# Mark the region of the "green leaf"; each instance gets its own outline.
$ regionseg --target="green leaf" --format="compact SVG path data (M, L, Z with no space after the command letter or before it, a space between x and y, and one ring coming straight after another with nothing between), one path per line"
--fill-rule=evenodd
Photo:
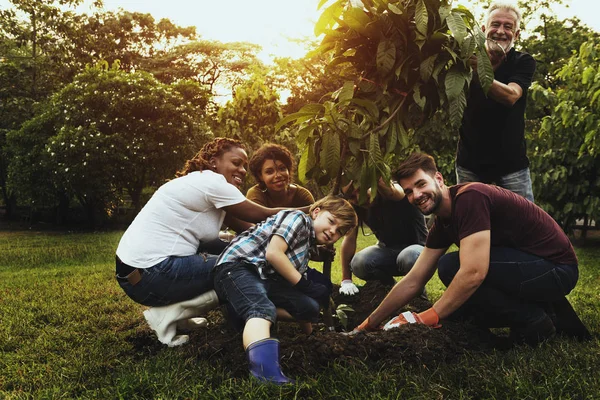
M416 29L419 33L425 37L428 31L428 12L424 0L418 0L415 11L415 17Z
M339 170L340 162L340 143L338 135L334 132L328 132L323 135L322 140L322 144L320 158L320 166L327 171L327 175L332 178L335 178Z
M389 128L388 134L386 138L386 155L392 153L395 149L396 145L398 142L398 122L394 119L390 124L390 130Z
M418 106L423 110L425 107L426 101L427 99L423 96L421 96L420 90L420 86L415 86L414 90L413 91L413 99Z
M338 2L336 2L330 6L323 11L316 23L314 28L314 32L315 36L318 36L325 32L326 29L333 25L334 25L336 18L339 18L343 10L343 6Z
M466 79L463 73L457 65L453 65L447 73L444 81L445 85L446 96L450 100L454 99L463 91Z
M388 9L393 12L393 13L398 15L402 15L404 12L401 8L396 5L392 3L389 3L388 5Z
M458 96L450 101L450 121L452 126L457 127L461 124L464 111L466 104L466 97L464 89Z
M301 183L305 183L307 180L307 176L306 176L308 169L309 171L308 165L308 161L310 154L310 145L306 145L303 150L301 154L300 161L299 161L297 170L298 172L298 179L299 179Z
M432 74L435 63L436 60L438 55L434 54L423 61L420 66L419 69L421 80L425 82L429 80Z
M494 78L494 72L487 52L484 47L480 47L477 52L477 73L482 87L486 95L493 82Z
M393 41L389 40L381 40L378 46L376 59L377 69L380 76L385 76L393 69L395 62L396 53L396 49Z
M350 7L343 15L343 21L347 26L356 31L362 34L366 35L367 31L367 26L371 21L368 15L360 8L354 7Z
M374 120L378 120L379 118L379 108L378 108L376 103L372 101L363 99L356 98L352 98L351 102L363 108L367 111L369 116Z
M338 101L339 103L343 103L352 99L354 95L354 82L352 81L346 81L338 95Z
M460 46L462 47L464 41L467 34L467 28L462 17L458 13L452 12L446 19L447 24L452 34L457 41Z
M592 66L588 66L584 71L582 75L582 84L587 86L588 82L589 82L593 81L596 73L595 68Z

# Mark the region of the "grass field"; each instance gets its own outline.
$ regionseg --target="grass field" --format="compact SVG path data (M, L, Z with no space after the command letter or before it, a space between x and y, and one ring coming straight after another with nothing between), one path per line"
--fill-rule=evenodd
M358 399L482 399L600 399L600 277L600 246L577 247L580 264L580 282L569 298L594 336L591 342L579 343L564 338L553 340L536 348L518 347L507 351L467 352L458 361L433 366L404 363L380 365L376 368L359 362L351 363L335 362L327 372L320 375L295 377L299 383L282 388L258 385L250 379L233 379L218 365L190 355L190 350L166 347L150 355L126 339L140 331L148 330L141 313L144 307L136 304L125 296L114 280L114 251L122 232L82 233L0 232L0 399L42 398L47 399L95 398L100 399L179 399L189 398L234 399L297 398ZM428 285L430 295L435 301L442 292L442 286L436 276ZM340 283L339 264L333 263L333 281ZM373 243L373 236L360 238L359 247Z

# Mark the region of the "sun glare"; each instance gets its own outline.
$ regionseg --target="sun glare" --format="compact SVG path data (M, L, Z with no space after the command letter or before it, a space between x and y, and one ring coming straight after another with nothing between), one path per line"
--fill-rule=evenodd
M318 0L231 0L225 1L203 0L170 0L165 2L141 0L103 0L105 10L116 10L121 7L125 10L149 13L156 19L169 18L173 23L183 26L195 26L199 35L204 39L225 42L243 41L258 44L263 48L258 57L269 64L274 57L283 57L302 58L307 51L301 39L311 40L316 39L313 32L314 24L321 13L317 8ZM79 9L83 12L89 12L91 0L87 0Z

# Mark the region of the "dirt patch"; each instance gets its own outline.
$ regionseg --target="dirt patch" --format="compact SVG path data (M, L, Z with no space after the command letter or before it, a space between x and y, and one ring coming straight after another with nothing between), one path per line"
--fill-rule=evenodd
M338 319L334 319L335 331L329 331L324 324L319 324L311 335L302 334L294 323L279 323L273 328L272 336L280 340L281 363L284 371L289 376L315 375L336 360L352 363L357 362L376 365L381 363L394 364L403 363L433 366L437 363L455 360L467 351L488 351L493 345L488 336L469 324L443 321L443 328L435 329L420 325L413 325L394 330L349 336L344 334L345 329L341 326ZM209 361L213 364L225 369L232 375L242 377L248 375L246 355L243 351L241 334L233 331L229 326L220 310L213 310L207 317L210 322L208 328L190 334L190 342L180 348L187 356ZM338 295L338 287L334 285L334 300L336 304L346 304L353 308L354 312L348 312L348 331L361 323L378 305L392 287L370 282L355 296ZM162 347L148 327L129 339L135 346L136 351L147 354L159 351ZM403 309L419 312L429 308L432 304L417 297Z

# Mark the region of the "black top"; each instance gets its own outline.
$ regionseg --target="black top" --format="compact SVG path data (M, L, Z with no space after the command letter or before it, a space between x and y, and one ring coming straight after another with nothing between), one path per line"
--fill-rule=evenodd
M427 230L424 217L418 209L409 203L407 198L397 201L387 199L377 196L371 205L367 208L355 206L356 211L360 222L366 224L373 232L379 241L385 245L391 247L405 247L414 244L424 245L427 235Z
M471 83L470 94L460 130L460 137L457 154L457 165L468 169L480 176L485 181L492 181L504 175L521 170L529 166L529 161L526 154L526 145L524 135L524 118L528 88L530 87L535 69L536 62L531 55L513 50L509 51L506 61L494 72L494 78L505 84L512 82L519 84L523 90L521 98L511 107L503 105L485 96L478 79L473 79Z

